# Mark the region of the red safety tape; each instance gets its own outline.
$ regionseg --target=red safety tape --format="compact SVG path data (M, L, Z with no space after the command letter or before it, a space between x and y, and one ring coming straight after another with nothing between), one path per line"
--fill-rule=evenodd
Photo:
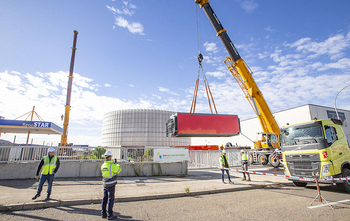
M206 166L214 167L220 169L233 171L243 173L243 172L246 173L260 175L274 176L278 177L282 177L286 178L303 180L312 181L316 181L316 179L314 178L301 177L297 177L293 176L276 174L259 172L251 171L247 171L243 170L233 169L222 167L213 166L209 165L202 164L190 162L188 163L192 164ZM325 178L317 179L320 181L339 181L350 180L350 177L345 177L347 178Z

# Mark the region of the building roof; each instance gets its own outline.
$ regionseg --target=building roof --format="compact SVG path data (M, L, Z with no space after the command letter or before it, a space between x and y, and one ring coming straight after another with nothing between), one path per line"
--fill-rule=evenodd
M26 133L30 132L32 134L52 134L61 135L63 131L63 129L55 124L51 122L37 121L31 121L11 120L2 120L1 118L0 123L0 133Z

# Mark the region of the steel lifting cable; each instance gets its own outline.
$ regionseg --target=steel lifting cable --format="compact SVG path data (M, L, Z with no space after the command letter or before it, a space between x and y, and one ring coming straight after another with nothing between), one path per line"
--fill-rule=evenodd
M199 53L197 57L199 64L199 68L197 76L196 84L195 85L193 97L191 106L190 113L194 113L197 99L197 96L199 84L199 79L200 71L202 70L204 82L208 100L209 105L212 115L213 113L212 107L211 103L212 103L216 114L218 113L216 108L212 94L210 89L209 84L206 77L202 66L203 56L201 53L201 46L202 48L201 39L200 20L200 14L198 10L198 6L196 6L197 27L197 39L198 51Z

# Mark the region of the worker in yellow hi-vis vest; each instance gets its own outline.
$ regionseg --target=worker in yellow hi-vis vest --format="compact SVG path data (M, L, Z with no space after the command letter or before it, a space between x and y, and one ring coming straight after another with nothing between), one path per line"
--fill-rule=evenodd
M226 171L227 175L227 177L229 181L230 184L234 184L235 183L231 181L229 172L228 168L229 170L229 164L227 158L225 149L224 151L223 149L222 154L219 159L219 161L221 168L222 173L221 175L222 181L225 185L224 176L224 171Z
M54 176L57 172L60 166L60 162L57 156L55 156L56 149L54 148L49 148L48 151L48 155L43 158L39 164L35 178L37 179L39 175L40 170L42 169L41 178L40 176L39 184L36 195L31 199L33 200L37 199L40 195L42 190L43 185L47 179L48 184L47 191L47 196L45 200L50 200L51 191L52 187L52 184L54 180Z
M242 151L241 149L242 161L242 168L244 171L248 171L248 157L243 149ZM248 173L243 172L243 176L242 181L251 181L250 176L250 174ZM246 179L246 178L246 173L248 177L248 179Z
M101 170L103 179L104 195L102 200L101 211L102 218L108 218L108 220L112 220L118 218L114 216L113 215L113 208L115 197L115 187L117 183L117 176L121 171L121 167L118 163L117 165L116 158L113 162L112 158L112 154L111 151L107 151L105 154L106 161L104 163L101 167ZM107 206L107 202L108 204L108 211L106 210Z

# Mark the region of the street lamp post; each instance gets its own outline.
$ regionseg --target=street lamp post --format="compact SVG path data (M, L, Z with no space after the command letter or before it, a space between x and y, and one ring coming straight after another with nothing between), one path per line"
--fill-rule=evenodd
M348 85L346 86L339 91L336 96L334 100L334 105L337 116L337 119L339 119L339 115L336 107L336 101L337 97L341 91L350 86L350 85Z

